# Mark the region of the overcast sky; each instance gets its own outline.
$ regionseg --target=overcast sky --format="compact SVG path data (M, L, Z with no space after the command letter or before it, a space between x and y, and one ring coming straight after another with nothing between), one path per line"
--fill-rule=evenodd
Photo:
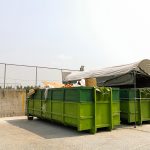
M145 58L150 59L150 0L69 0L0 0L0 62L47 66L64 68L77 69L82 65L86 65L86 69L96 68L100 68L134 62Z

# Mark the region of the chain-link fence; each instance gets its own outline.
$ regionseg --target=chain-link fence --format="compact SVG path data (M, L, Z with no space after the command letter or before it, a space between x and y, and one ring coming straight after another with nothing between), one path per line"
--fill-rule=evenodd
M58 82L62 82L63 78L63 74L67 74L69 72L76 72L80 70L74 70L57 68L53 68L37 66L32 66L24 65L12 64L0 63L0 88L10 88L23 87L30 86L34 87L37 86L41 86L43 81Z

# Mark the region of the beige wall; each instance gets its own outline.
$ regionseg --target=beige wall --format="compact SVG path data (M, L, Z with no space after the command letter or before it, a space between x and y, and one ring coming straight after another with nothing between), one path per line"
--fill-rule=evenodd
M6 90L0 89L0 117L4 117L17 116L25 115L25 108L26 98L26 94L25 90L21 90L5 89Z

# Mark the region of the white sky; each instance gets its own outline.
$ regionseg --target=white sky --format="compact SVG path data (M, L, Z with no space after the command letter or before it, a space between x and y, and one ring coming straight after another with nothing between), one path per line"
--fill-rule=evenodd
M131 63L145 58L150 59L150 0L125 0L127 1L119 0L69 0L0 0L0 62L47 66L52 67L68 68L73 69L79 69L80 65L85 65L86 69L101 68L116 65Z

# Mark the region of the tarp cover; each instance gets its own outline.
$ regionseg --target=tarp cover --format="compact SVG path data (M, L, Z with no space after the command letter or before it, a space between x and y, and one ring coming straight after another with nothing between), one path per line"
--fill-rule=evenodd
M141 82L136 84L143 84L143 86L145 86L144 84L146 84L150 86L150 60L146 59L143 60L135 63L118 66L110 67L102 69L93 70L80 72L76 73L72 73L65 77L64 81L74 81L87 78L96 78L99 86L115 86L126 85L130 85L134 84L134 76L133 72L137 72L136 73L137 82Z

